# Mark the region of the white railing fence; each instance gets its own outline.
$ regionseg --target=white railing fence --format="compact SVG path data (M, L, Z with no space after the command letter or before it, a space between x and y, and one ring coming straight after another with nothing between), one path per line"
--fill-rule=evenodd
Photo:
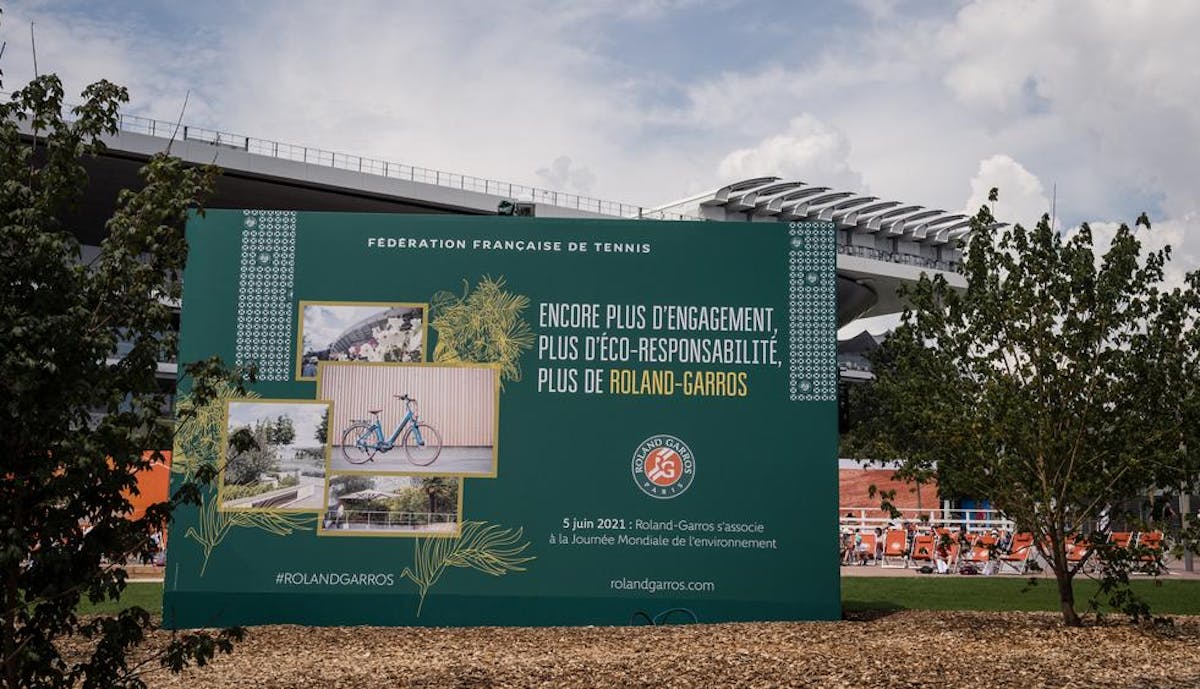
M326 528L335 530L346 529L397 529L445 526L454 525L458 520L457 513L415 512L402 512L382 510L362 510L346 509L341 516L332 513L327 516L329 522Z
M944 508L902 511L899 517L892 517L881 511L878 507L844 506L839 508L839 526L844 528L859 529L887 528L898 523L915 523L918 527L929 525L958 529L960 525L965 526L968 531L981 531L995 529L1013 530L1015 523L996 510L982 509L960 510Z

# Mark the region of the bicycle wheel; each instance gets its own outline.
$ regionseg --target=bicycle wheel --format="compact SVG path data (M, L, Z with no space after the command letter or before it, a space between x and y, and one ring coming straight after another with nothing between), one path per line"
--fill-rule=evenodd
M434 462L440 454L442 448L440 435L437 430L427 424L421 423L414 428L410 428L405 434L403 440L404 448L410 463L419 466L426 466ZM416 439L419 432L420 442Z
M356 424L349 427L344 431L341 441L341 449L346 461L352 464L362 464L372 460L379 449L372 437L375 426L367 424Z

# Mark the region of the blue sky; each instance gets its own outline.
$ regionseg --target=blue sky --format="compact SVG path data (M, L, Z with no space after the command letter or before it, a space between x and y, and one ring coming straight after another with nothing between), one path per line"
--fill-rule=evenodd
M655 206L747 176L774 174L949 210L975 209L991 186L1001 187L1000 217L1030 224L1056 200L1063 227L1090 220L1102 244L1119 223L1148 210L1156 228L1143 239L1148 246L1174 245L1177 269L1200 267L1200 196L1193 191L1200 164L1200 3L981 0L940 3L869 0L842 3L678 0L453 2L208 2L204 3L70 2L6 2L1 28L5 89L14 88L30 76L29 22L36 23L39 67L63 75L69 94L101 76L129 85L134 113L173 121L190 89L185 121L199 126L642 205Z

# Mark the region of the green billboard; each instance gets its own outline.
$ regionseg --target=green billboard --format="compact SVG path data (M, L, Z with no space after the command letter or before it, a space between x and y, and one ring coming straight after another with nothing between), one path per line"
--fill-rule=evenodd
M183 379L177 404L183 411L172 468L178 483L207 463L220 467L220 478L198 506L181 509L172 525L165 577L164 623L172 628L263 623L421 625L626 624L630 622L831 619L840 616L838 567L831 534L836 533L836 233L830 223L715 223L246 211L214 211L190 222L179 357L186 362L213 356L258 369L248 393L225 390L218 400L196 408Z

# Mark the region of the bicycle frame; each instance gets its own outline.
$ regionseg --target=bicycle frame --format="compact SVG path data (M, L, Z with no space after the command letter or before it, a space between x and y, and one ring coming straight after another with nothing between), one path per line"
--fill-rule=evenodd
M375 437L375 445L382 448L393 447L406 426L410 423L412 424L412 432L418 445L423 446L425 442L421 435L417 418L410 402L406 402L406 414L397 425L391 435L385 439L378 414L372 423L372 427Z

